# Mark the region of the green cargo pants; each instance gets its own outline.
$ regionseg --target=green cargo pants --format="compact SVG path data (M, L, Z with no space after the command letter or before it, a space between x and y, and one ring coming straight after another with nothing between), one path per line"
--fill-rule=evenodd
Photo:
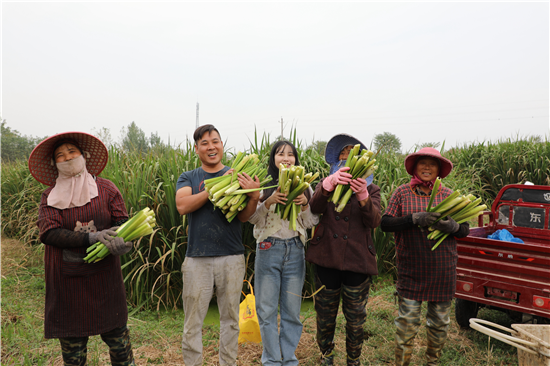
M422 301L407 299L398 295L398 301L399 307L398 316L395 320L396 332L395 364L399 366L410 365L414 339L419 329L421 322L420 318ZM427 365L436 365L441 355L441 351L446 341L448 328L450 321L449 315L451 307L451 301L445 302L428 302L428 311L426 316L427 338L428 343L426 352L427 360Z
M135 366L129 334L129 328L125 325L100 335L102 339L109 347L109 352L112 366ZM86 366L87 362L87 347L88 337L74 337L70 338L60 338L63 360L65 366Z

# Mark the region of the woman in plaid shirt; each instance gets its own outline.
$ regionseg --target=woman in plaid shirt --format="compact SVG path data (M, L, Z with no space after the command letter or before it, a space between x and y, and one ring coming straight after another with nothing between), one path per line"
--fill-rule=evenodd
M395 321L396 327L396 347L395 351L396 365L408 365L411 358L414 340L420 325L421 305L423 301L428 301L427 324L427 334L428 344L426 353L428 365L436 365L447 336L447 331L450 320L449 315L456 285L457 250L455 237L466 237L469 233L469 223L459 224L450 217L433 224L439 217L439 213L425 212L435 180L438 176L444 179L451 171L454 166L435 149L427 147L405 157L405 168L411 176L411 181L397 188L391 197L381 222L381 230L394 233L396 246L398 278L397 288L399 308L398 316ZM432 223L437 230L450 234L435 251L430 250L435 243L427 239L427 229ZM432 204L436 205L452 193L451 189L441 186Z
M112 365L121 366L135 365L127 324L128 314L125 289L122 276L120 256L132 250L132 244L117 236L115 229L129 218L120 192L113 182L98 176L108 162L108 152L104 144L94 136L80 132L68 132L51 136L38 144L29 157L29 169L34 178L49 187L42 194L37 224L40 231L40 241L46 245L44 259L46 296L45 300L44 333L47 339L56 338L60 341L64 366L86 365L88 338L93 335L99 335L108 346ZM86 248L99 241L106 245L111 254L97 263L85 263Z

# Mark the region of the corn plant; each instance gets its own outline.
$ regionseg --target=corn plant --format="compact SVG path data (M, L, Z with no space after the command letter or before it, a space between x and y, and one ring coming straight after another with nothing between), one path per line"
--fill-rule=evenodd
M29 172L27 161L18 161L12 162L2 161L1 174L2 178L1 187L2 225L2 232L9 237L18 237L24 242L34 244L38 244L38 229L36 225L41 194L48 187L35 180Z
M457 171L469 178L477 187L481 196L485 202L492 202L501 188L508 184L522 184L527 181L541 185L550 185L550 143L547 139L543 141L534 137L521 139L517 136L515 140L511 139L500 140L496 143L487 142L475 143L450 150L447 155L453 162Z
M128 299L137 309L152 306L170 308L175 308L181 305L181 290L182 286L181 269L187 245L186 219L177 212L175 198L177 180L182 172L200 167L200 161L194 152L192 144L188 143L185 149L175 149L164 151L159 155L153 151L146 154L128 153L118 150L111 149L109 163L102 175L116 183L124 198L128 211L133 212L149 206L155 213L157 224L154 233L149 237L138 240L135 244L135 250L122 258L123 273L128 293Z

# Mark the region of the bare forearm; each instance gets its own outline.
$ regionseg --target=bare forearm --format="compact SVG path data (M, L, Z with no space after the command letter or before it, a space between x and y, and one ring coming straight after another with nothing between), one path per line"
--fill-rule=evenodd
M176 204L178 212L182 215L188 214L195 211L203 206L207 202L208 198L208 191L203 191L193 195L176 195Z
M242 222L244 222L248 221L251 216L253 215L256 210L259 199L260 198L253 197L255 198L250 198L245 208L237 215L238 219Z

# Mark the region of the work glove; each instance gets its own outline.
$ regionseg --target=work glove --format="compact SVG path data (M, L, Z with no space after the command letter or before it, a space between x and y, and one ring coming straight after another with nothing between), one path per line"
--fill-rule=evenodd
M447 233L452 234L458 231L460 226L454 219L449 216L444 220L441 220L434 224L433 227L436 230L438 230L444 233Z
M323 181L322 187L328 192L332 192L338 184L347 184L351 182L352 174L346 173L350 168L348 167L343 167L331 175L330 175L325 179Z
M423 227L427 227L433 224L441 215L441 213L433 212L418 212L412 214L412 219L414 224Z
M359 178L351 180L350 185L351 188L353 192L355 192L356 196L359 201L362 201L368 198L369 194L367 190L367 183L366 179Z
M99 241L105 245L115 236L117 235L116 231L115 230L119 227L112 227L114 228L106 229L101 231L95 232L90 232L89 235L89 242L90 244L94 244Z
M109 249L110 253L116 256L120 256L125 254L131 250L133 246L132 242L125 242L125 240L121 237L114 237L113 239L106 244L105 244L108 249Z

